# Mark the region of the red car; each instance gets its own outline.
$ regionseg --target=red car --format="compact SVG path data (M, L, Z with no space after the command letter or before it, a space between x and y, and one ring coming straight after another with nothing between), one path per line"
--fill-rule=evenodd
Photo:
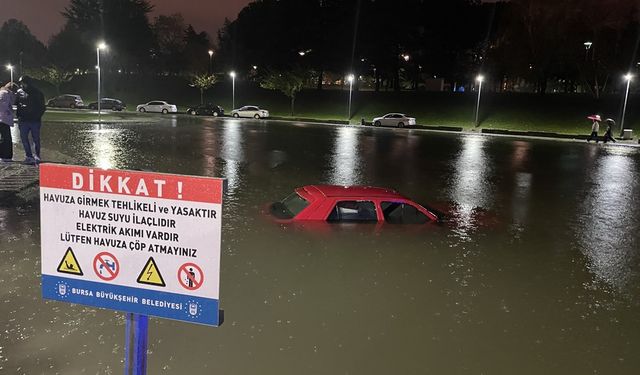
M332 223L377 222L385 222L395 224L420 224L441 222L443 218L441 214L432 209L428 209L412 201L393 190L384 188L360 186L308 185L296 189L293 193L281 201L273 203L270 207L270 213L280 222L285 223L303 221L324 221Z

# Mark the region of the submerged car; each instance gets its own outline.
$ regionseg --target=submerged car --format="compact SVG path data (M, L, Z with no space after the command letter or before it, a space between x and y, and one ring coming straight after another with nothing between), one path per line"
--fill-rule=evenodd
M117 99L107 98L102 98L100 101L100 110L106 110L121 111L125 109L126 105L121 101ZM87 107L93 110L98 110L98 102L91 102Z
M271 204L269 211L278 221L284 223L302 221L325 221L331 223L352 223L356 222L371 223L384 222L392 224L422 224L443 222L443 215L435 210L425 207L410 200L394 190L378 187L360 186L308 185L296 189L292 194L280 201Z
M72 109L85 107L81 96L77 95L68 94L64 94L48 100L46 104L47 107L70 108Z
M412 117L409 117L404 114L398 113L389 113L381 117L377 117L372 120L372 124L375 126L391 126L395 127L402 128L406 126L416 126L416 119Z
M231 115L236 118L243 117L254 118L258 119L263 118L269 118L269 113L267 110L261 109L257 106L248 105L250 106L244 106L238 109L232 110Z
M187 109L186 113L192 115L205 115L212 116L216 117L224 115L224 111L222 107L211 103L206 104L202 104L197 106L191 107Z
M150 102L136 106L136 110L139 112L151 112L167 114L168 113L177 113L177 108L175 105L167 103L166 101L150 101Z

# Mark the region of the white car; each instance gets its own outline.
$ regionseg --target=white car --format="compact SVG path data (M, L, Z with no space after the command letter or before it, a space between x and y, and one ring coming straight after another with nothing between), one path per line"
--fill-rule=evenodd
M136 108L137 111L142 113L147 112L153 112L166 114L169 113L177 113L177 109L176 105L169 104L165 101L151 101L147 103L139 105Z
M416 126L416 118L408 117L404 114L398 113L389 113L383 116L375 118L371 121L374 126L391 126L395 127L402 128L406 126Z
M257 118L255 119L265 118L269 118L269 112L256 106L244 106L240 108L232 110L231 115L236 118L242 117Z

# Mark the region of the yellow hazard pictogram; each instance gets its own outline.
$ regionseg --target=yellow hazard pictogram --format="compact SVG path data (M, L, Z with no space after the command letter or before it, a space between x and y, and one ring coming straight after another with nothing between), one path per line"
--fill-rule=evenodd
M82 276L83 274L80 265L75 256L70 246L65 253L57 269L58 272Z
M166 285L153 257L150 257L137 279L138 283L165 287Z

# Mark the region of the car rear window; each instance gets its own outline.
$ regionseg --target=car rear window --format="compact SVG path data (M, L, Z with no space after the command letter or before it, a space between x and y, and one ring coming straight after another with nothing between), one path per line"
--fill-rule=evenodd
M426 215L421 212L415 207L409 204L401 202L381 202L380 206L382 210L385 221L392 224L424 224L430 220Z
M280 219L291 219L293 218L309 205L309 202L296 193L293 193L281 201L273 203L270 208L271 214Z

